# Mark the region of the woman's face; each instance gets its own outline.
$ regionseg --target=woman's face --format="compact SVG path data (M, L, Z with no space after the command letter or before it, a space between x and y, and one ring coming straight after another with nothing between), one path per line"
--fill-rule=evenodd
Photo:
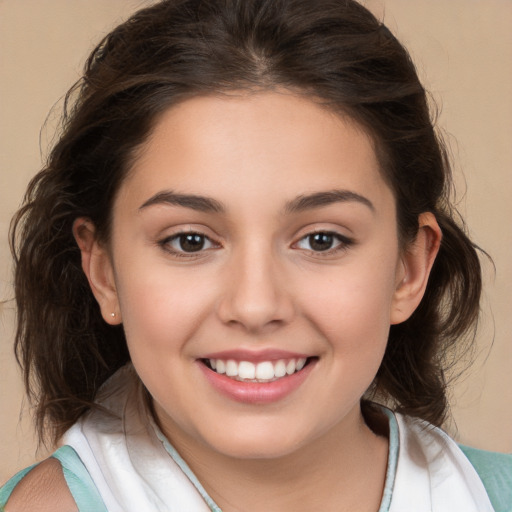
M383 357L390 325L408 315L399 295L408 272L399 252L394 195L384 181L369 137L356 125L301 97L277 92L190 99L165 112L120 189L115 202L109 268L114 303L102 307L107 318L109 306L121 315L133 364L153 398L156 414L168 437L236 457L272 458L293 452L338 429L352 429L360 420L359 400L373 380Z

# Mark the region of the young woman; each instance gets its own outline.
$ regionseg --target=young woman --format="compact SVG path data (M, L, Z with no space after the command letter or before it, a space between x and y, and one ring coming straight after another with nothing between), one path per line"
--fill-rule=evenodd
M17 350L37 406L39 432L63 445L50 459L15 476L0 492L5 510L92 510L267 511L308 510L477 512L509 510L512 499L512 458L460 447L440 429L447 411L444 356L470 338L478 313L481 284L479 262L474 246L456 222L448 198L450 172L444 149L433 128L424 91L404 47L364 7L350 0L168 0L141 11L108 35L90 56L83 79L71 90L62 134L45 167L33 180L13 226L18 314Z

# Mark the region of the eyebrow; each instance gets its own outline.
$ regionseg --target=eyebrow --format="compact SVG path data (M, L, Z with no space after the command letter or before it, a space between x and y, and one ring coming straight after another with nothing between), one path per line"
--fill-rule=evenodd
M375 211L375 207L369 199L354 192L346 190L330 190L300 196L286 203L284 210L286 214L298 213L306 210L319 208L337 203L352 202L357 202L363 204L373 212ZM163 191L154 195L146 201L139 207L139 211L151 206L163 204L179 206L206 213L225 213L226 209L220 202L212 198L191 194L186 194L176 193L172 191Z
M367 207L373 212L375 212L375 208L372 202L367 198L349 190L329 190L331 191L326 191L314 193L307 195L302 195L287 203L285 207L285 212L289 214L292 213L296 213L311 209L319 208L336 203L355 202L362 204Z
M224 206L219 202L211 198L190 194L181 194L170 191L164 191L156 194L143 203L139 208L139 211L144 209L150 206L163 204L180 206L207 213L221 213L225 212Z

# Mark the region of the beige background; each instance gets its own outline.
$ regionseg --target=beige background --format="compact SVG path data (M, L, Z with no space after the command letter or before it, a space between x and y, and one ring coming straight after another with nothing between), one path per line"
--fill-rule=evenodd
M454 423L449 428L464 443L496 451L512 451L512 199L512 1L506 0L367 0L367 4L380 16L408 47L428 88L442 108L439 125L448 135L456 165L462 209L475 240L491 254L496 264L496 274L487 266L483 318L479 335L478 358L470 373L458 383L453 392ZM10 261L7 240L8 221L19 204L28 181L38 168L52 135L51 116L47 130L39 131L49 111L78 77L85 57L102 35L144 2L134 0L0 0L0 299L12 297ZM28 410L24 402L20 376L12 354L13 306L9 302L0 311L0 482L35 459L35 446ZM462 167L466 178L459 174Z

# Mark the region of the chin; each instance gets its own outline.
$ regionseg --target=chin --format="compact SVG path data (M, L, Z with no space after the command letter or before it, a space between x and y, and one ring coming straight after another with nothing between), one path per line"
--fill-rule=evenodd
M305 436L298 433L294 435L290 430L275 426L271 428L267 427L247 429L242 430L226 428L221 437L214 439L207 440L208 444L216 451L226 456L238 459L252 459L263 460L278 459L292 454L306 445L310 436Z
M230 447L220 447L222 453L226 456L237 459L250 460L274 460L282 458L292 454L300 447L300 443L290 443L286 446L274 442L268 443L263 443L247 442L234 445L232 442Z

